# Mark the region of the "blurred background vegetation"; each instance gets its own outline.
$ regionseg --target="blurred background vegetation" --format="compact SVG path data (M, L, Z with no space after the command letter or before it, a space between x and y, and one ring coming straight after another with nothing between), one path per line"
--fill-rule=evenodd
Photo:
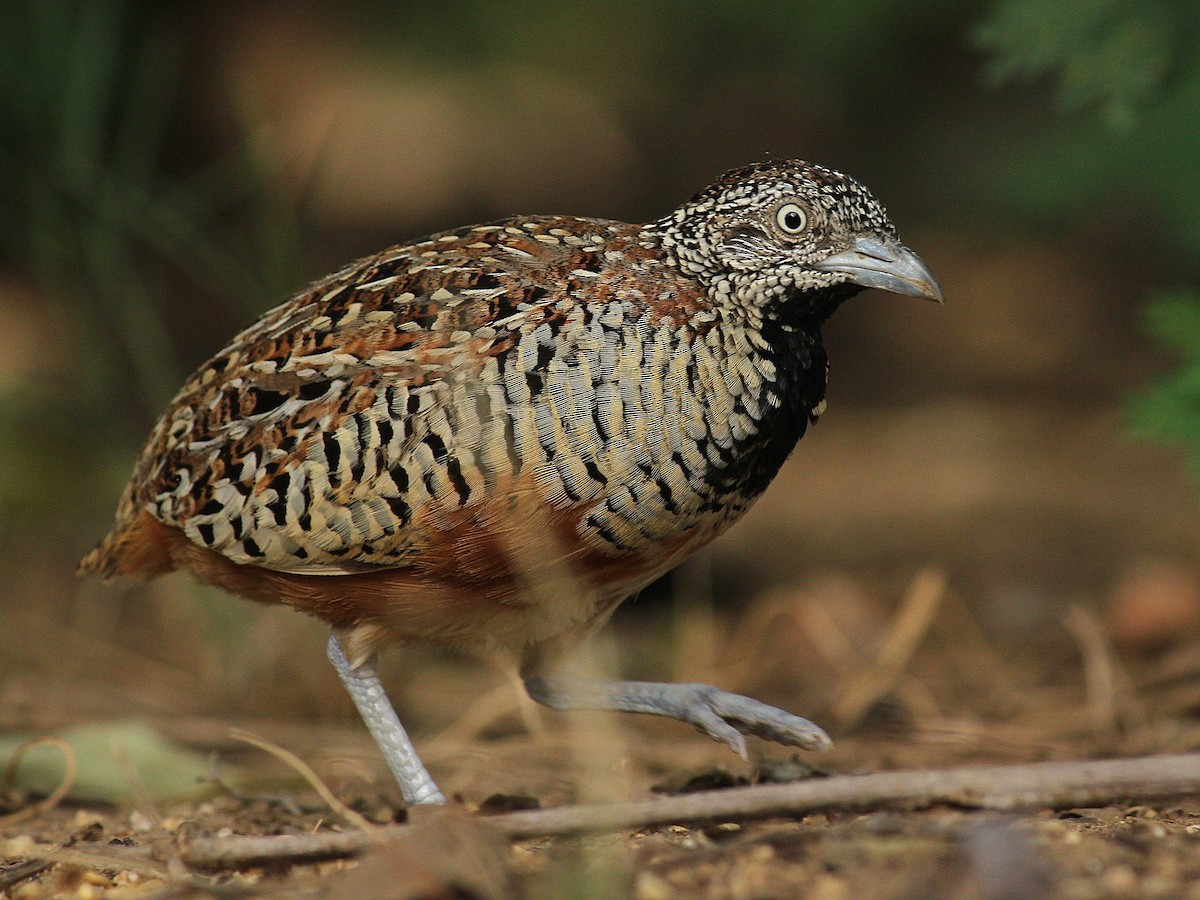
M1179 451L1133 438L1146 434L1200 457L1200 8L1168 0L865 0L849 3L666 0L610 3L190 2L15 0L0 7L0 533L0 613L9 624L0 647L0 704L12 718L45 716L48 671L61 678L67 705L89 675L109 686L87 695L89 710L197 707L310 711L337 689L322 668L315 629L172 579L157 586L108 588L73 578L74 563L106 529L142 439L184 375L265 309L347 260L436 229L518 213L568 213L644 221L658 216L729 168L768 155L814 159L858 176L887 203L904 237L942 278L946 309L875 295L856 300L830 323L831 409L751 516L682 579L726 601L847 572L889 596L922 565L940 564L987 625L1017 638L1036 633L1067 598L1115 604L1150 566L1170 570L1196 607L1196 508Z

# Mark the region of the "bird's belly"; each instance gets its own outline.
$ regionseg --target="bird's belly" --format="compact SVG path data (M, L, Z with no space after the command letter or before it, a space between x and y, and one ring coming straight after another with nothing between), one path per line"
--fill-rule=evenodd
M439 556L429 554L415 567L372 575L347 577L382 581L386 586L381 596L364 596L356 608L359 621L372 626L373 640L381 644L418 642L433 643L475 655L498 656L525 661L532 656L556 656L605 623L619 604L680 563L723 529L725 522L710 521L707 527L688 528L633 552L614 552L612 546L587 540L588 525L582 513L558 515L540 503L530 505L524 514L506 518L524 527L443 531Z

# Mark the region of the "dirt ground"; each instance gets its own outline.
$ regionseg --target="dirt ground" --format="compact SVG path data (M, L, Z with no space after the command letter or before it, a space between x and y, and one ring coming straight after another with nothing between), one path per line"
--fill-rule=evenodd
M150 776L130 762L123 776L125 797L100 802L71 795L38 808L39 792L15 789L10 771L0 830L0 888L10 897L639 897L821 898L1200 897L1200 797L1151 802L1125 795L1100 808L1030 809L1016 813L949 807L854 812L836 809L794 817L672 825L614 833L508 841L481 824L490 813L531 807L630 800L652 795L843 773L1160 754L1200 748L1200 642L1146 629L1153 607L1189 606L1192 587L1181 572L1147 571L1103 612L1071 604L1044 638L1006 647L985 636L969 607L938 570L920 571L890 604L886 587L843 575L764 593L742 611L660 605L620 619L616 629L624 668L639 676L684 679L700 668L722 686L805 711L829 727L838 743L832 752L800 758L755 740L748 763L676 723L631 716L545 713L527 707L501 672L429 655L406 658L385 673L430 768L465 815L417 821L405 836L350 859L193 868L180 855L195 838L349 831L357 826L324 803L290 766L229 734L235 724L304 759L335 795L375 826L403 821L406 815L369 739L349 714L317 721L285 716L146 715L146 719L171 746L215 754L208 781L183 799L156 795ZM103 723L105 685L67 680L57 718L47 714L52 677L24 702L10 682L4 697L8 731L20 721L37 735L87 716ZM614 644L601 644L592 663L602 665Z

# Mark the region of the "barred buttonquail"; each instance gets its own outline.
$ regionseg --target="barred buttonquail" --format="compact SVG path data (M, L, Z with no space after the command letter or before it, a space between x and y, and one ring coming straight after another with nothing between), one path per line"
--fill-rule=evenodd
M827 365L819 328L840 303L865 287L940 300L940 288L918 257L899 243L881 205L857 182L831 169L798 161L771 161L733 170L666 217L646 225L570 217L515 218L447 232L355 262L266 314L194 374L158 421L120 504L114 529L82 563L84 572L151 577L179 568L245 597L293 606L333 625L328 652L411 804L443 800L392 710L374 668L375 653L387 645L420 642L517 659L531 697L551 707L636 711L679 718L744 754L744 733L810 749L828 745L824 731L804 719L706 685L592 681L553 674L562 653L607 620L617 605L733 524L763 491L824 404Z

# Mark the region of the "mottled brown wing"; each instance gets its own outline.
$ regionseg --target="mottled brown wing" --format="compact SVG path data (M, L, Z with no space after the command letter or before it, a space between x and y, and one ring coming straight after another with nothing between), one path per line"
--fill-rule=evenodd
M118 527L98 555L120 553L121 528L131 528L143 511L233 561L304 574L339 574L406 565L414 547L426 546L460 509L482 503L501 481L508 492L523 489L513 482L521 468L500 358L513 357L512 374L545 362L545 334L537 331L569 304L570 273L598 249L581 234L610 234L627 226L586 220L524 219L520 228L503 222L439 235L421 244L391 249L338 272L266 315L196 373L161 418L141 458L118 517ZM113 571L111 561L97 559L90 567Z

